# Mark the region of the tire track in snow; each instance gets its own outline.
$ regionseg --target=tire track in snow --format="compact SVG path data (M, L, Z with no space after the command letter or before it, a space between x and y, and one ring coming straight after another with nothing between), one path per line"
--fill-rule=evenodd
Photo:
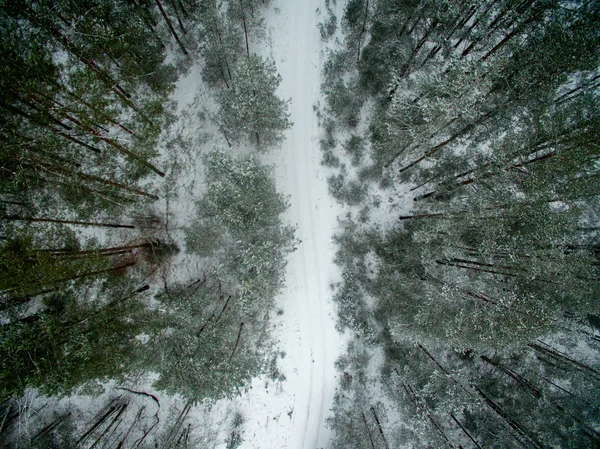
M282 148L284 162L278 169L283 178L283 189L291 198L290 217L298 226L297 234L302 241L298 249L290 258L288 269L288 292L293 298L293 308L299 321L300 347L291 349L299 353L298 376L295 380L294 411L288 442L288 448L312 449L329 446L329 431L325 427L326 414L332 402L336 381L334 363L339 353L340 336L336 333L329 284L337 275L337 268L333 265L334 249L331 239L340 210L328 194L327 183L319 174L320 166L319 130L313 106L319 99L321 42L317 26L316 8L324 9L322 0L279 0L272 5L281 11L273 20L273 54L283 80L278 93L281 97L293 99L290 109L293 125Z

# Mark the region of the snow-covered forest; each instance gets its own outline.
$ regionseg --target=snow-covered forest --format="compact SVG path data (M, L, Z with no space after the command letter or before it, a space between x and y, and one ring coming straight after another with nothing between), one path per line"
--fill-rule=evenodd
M596 1L443 1L349 0L339 18L332 3L321 27L324 39L339 38L323 69L323 164L335 170L329 181L330 193L350 207L336 236L343 279L335 293L341 328L350 329L353 337L337 368L343 373L330 424L336 435L332 448L513 448L591 448L600 445L600 310L598 126L600 122L600 10Z
M278 146L290 125L287 102L274 93L281 81L272 60L262 57L254 46L264 46L263 1L59 1L7 1L0 4L2 57L1 132L1 249L0 406L2 441L12 447L214 447L220 443L209 431L197 431L187 418L193 406L239 395L260 374L278 381L278 353L271 339L269 316L275 314L274 301L283 284L287 256L297 245L293 227L283 221L290 201L277 190L272 168L258 156ZM240 416L232 416L228 447L240 445Z
M600 446L600 144L600 4L585 0L0 0L0 448L342 448L595 448Z

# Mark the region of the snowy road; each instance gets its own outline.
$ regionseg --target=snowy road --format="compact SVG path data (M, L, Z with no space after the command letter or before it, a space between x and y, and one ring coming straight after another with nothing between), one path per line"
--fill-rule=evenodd
M274 56L283 79L279 95L292 98L291 117L294 124L283 149L286 163L282 168L287 185L281 187L291 195L291 218L298 226L298 235L302 243L290 261L287 279L298 307L301 341L299 349L301 355L291 442L296 448L313 449L328 446L329 436L323 424L332 402L335 385L335 370L333 364L337 356L336 346L339 338L335 332L330 301L332 295L328 284L332 281L333 249L331 239L336 220L337 209L328 195L325 177L320 175L319 129L313 106L318 100L320 81L319 77L321 62L319 55L321 47L318 29L316 9L323 6L319 0L281 0L281 26L275 29L273 36Z
M265 14L269 48L257 49L265 56L273 59L283 80L277 93L281 98L291 99L290 112L293 126L286 134L286 140L281 149L275 149L266 158L275 166L278 190L289 197L291 206L284 221L297 226L296 236L303 242L289 258L286 275L286 286L279 296L277 305L284 313L274 317L274 336L285 355L278 363L287 380L277 385L256 379L251 390L233 403L244 415L243 449L318 449L330 447L330 433L325 424L331 407L337 381L334 363L343 350L342 338L335 330L335 315L330 284L339 280L339 270L333 263L335 251L332 239L341 210L328 192L325 171L320 165L320 130L313 106L320 101L320 72L323 61L323 46L317 24L324 17L316 11L324 9L324 0L272 0ZM223 414L225 421L233 409Z
M323 60L321 55L322 45L317 24L322 18L315 10L325 8L322 0L277 0L271 5L278 10L267 18L274 59L283 80L278 93L283 98L291 98L290 114L294 125L287 135L277 167L279 189L290 196L290 212L287 220L297 225L297 235L302 241L297 251L291 255L286 276L287 287L281 304L284 309L291 328L296 328L296 335L284 335L282 342L295 366L294 376L287 376L290 384L287 388L294 396L293 412L287 448L314 449L328 446L330 434L324 423L332 403L336 382L334 363L340 352L340 336L336 333L330 283L338 279L337 267L333 264L334 248L332 237L340 210L328 193L326 178L320 165L319 126L313 106L320 100L320 72Z

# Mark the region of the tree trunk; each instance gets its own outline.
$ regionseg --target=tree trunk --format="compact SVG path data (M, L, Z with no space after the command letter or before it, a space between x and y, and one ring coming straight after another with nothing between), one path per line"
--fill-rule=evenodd
M476 44L483 40L487 40L488 38L495 29L495 28L505 16L509 10L509 6L507 2L507 5L500 11L496 17L488 27L488 28L481 38L472 42L461 54L461 58L466 57L472 51Z
M591 79L586 81L586 83L572 89L555 99L555 104L561 104L572 99L577 97L579 95L570 96L573 94L582 91L582 93L593 89L597 88L600 84L593 84L593 81L600 79L600 73Z
M543 347L538 344L528 344L528 346L533 349L538 353L543 354L552 358L559 361L566 362L573 366L580 371L587 373L595 377L600 379L600 372L582 363L575 360L563 353L553 348L547 349Z
M54 162L62 163L63 164L73 166L77 168L81 168L81 164L75 161L70 160L57 155L53 153L42 150L27 142L24 142L19 146L23 149L37 155L50 159Z
M366 24L368 16L369 0L366 0L366 4L365 8L363 24L362 25L361 30L358 37L357 54L357 64L360 60L361 51L362 37L363 35L366 30Z
M242 322L239 329L234 347L231 354L229 358L229 362L231 362L239 343L244 323Z
M529 435L529 432L517 421L509 417L509 415L497 404L478 387L475 387L475 389L481 396L488 405L496 414L502 418L502 420L518 433L520 435L530 441L536 448L541 449L545 449L533 436Z
M0 217L0 220L13 221L38 222L65 224L79 225L86 226L99 227L118 228L133 229L136 227L133 225L117 224L110 223L88 222L55 219L43 218L24 217L20 216L12 215L14 216Z
M115 413L120 406L120 404L116 404L109 407L107 411L97 419L90 429L83 434L76 443L77 446L84 441L99 427L113 414Z
M487 363L495 367L514 380L519 384L527 389L537 398L543 397L541 391L521 377L520 375L509 368L505 367L498 363L493 361L485 355L481 355L480 358Z
M181 18L179 14L179 11L177 3L175 0L169 0L169 2L174 11L181 31L184 35L187 34L187 30L185 28Z
M68 131L72 130L72 128L59 120L46 111L41 110L40 108L33 104L29 101L18 96L20 102L24 104L31 109L32 109L38 114L38 118L33 116L27 113L13 104L4 106L4 107L37 123L42 126L50 128L50 126L41 119L39 117L42 117Z
M174 37L177 43L184 54L184 55L188 56L189 54L176 32L173 26L171 21L167 15L160 1L161 0L155 0L156 3L162 15L166 22L171 33Z
M409 216L399 216L399 220L418 219L423 218L438 217L443 218L447 218L447 215L443 213L433 213L429 214L417 214Z
M87 250L64 250L58 249L42 250L45 252L51 253L51 255L58 258L67 257L72 257L77 258L80 256L90 256L99 255L108 256L127 252L131 252L135 249L146 248L152 248L152 242L145 242L145 243L134 245L128 245L106 248Z
M179 430L183 425L191 409L191 406L188 402L179 415L176 421L170 431L165 441L165 447L170 447L172 441L177 434Z
M45 436L51 432L57 427L65 420L71 416L71 412L62 415L43 428L36 434L32 438L31 436L31 441L34 441L41 437Z
M404 167L399 170L399 174L409 169L436 153L441 149L468 132L472 129L481 124L496 114L498 110L493 110L485 114L480 117L474 122L467 125L460 130L454 133L453 135L424 153L421 157Z
M437 367L441 369L453 382L454 384L458 386L469 395L474 397L474 394L465 387L446 369L435 359L431 353L430 353L419 343L417 346L435 363Z
M385 445L386 449L390 449L386 439L379 420L377 415L373 406L371 406L370 409L373 415L378 427L379 432Z
M101 155L102 151L101 150L90 145L76 138L65 133L54 130L55 133L65 139L75 143L94 152Z
M97 74L99 79L101 80L122 99L135 110L138 111L130 100L131 95L124 89L107 73L103 70L91 59L86 56L66 37L56 28L50 24L46 24L38 18L37 13L28 5L26 9L31 20L43 29L49 31L52 36L63 45L66 50L74 55L92 71Z
M0 302L0 311L4 311L18 305L24 304L30 301L34 298L41 295L54 292L59 289L54 287L52 288L48 288L34 293L28 294L24 296L18 297L11 297L4 299ZM32 319L31 316L18 321L27 321L31 320L32 322L37 320L39 318Z
M372 449L375 449L375 447L371 434L370 430L368 426L366 418L364 412L361 411L362 418L366 431L367 435L368 435L371 446Z
M53 170L64 175L77 177L81 179L100 183L106 185L112 186L131 193L149 198L155 200L159 200L158 196L146 192L129 186L95 176L62 168L54 165L41 162L36 163L47 170Z
M124 445L129 437L129 436L133 430L138 424L140 421L146 407L145 405L141 407L140 408L137 413L130 425L128 429L123 437L119 437L120 439L119 443L116 448L117 449L123 449Z
M67 115L68 119L78 126L82 129L89 132L96 137L105 142L122 153L130 157L138 162L142 165L148 168L156 173L162 177L164 177L165 173L159 170L159 169L149 162L133 152L127 149L112 139L103 136L96 130L85 124L73 116Z
M518 26L511 32L507 35L499 42L487 53L480 59L480 62L485 62L488 58L492 56L499 50L508 42L522 31L522 28L528 24L533 22L533 19L529 19Z
M248 30L247 32L246 20L242 2L242 0L239 0L241 13L242 13L242 18L243 28L245 36L245 41L247 53L247 57L249 58L250 56L249 49Z
M218 322L223 314L226 310L230 300L232 297L232 295L229 295L222 309L216 319L215 322L216 323Z
M115 417L114 417L106 428L89 448L90 449L94 449L100 441L119 420L121 416L124 412L127 407L128 407L128 403L124 403L120 405Z
M478 443L468 431L458 420L451 411L450 415L451 417L461 429L466 436L474 443L477 449L482 449L480 445Z
M233 80L230 67L228 61L228 60L224 52L224 47L221 34L216 17L213 14L213 20L215 28L216 34L218 38L221 48L222 52L224 56L225 64L231 84L235 93L235 87L233 84ZM229 88L229 85L226 86Z
M409 36L410 37L423 17L425 13L426 6L423 2L422 5L421 10L419 13L412 27L407 32L407 36Z
M551 399L544 397L540 390L525 380L517 373L499 363L494 362L487 357L482 355L481 359L498 369L529 391L533 396L557 410L562 415L566 416L571 419L581 427L583 431L593 442L597 443L600 435L597 431L586 424L580 419L565 410L562 406Z

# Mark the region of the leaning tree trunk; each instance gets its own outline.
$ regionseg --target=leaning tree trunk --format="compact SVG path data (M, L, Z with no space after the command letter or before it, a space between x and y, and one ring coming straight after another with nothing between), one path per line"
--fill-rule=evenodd
M173 26L171 21L167 15L164 9L160 0L155 0L156 3L162 15L166 22L171 33L174 37L177 43L184 54L184 55L188 56L189 54L176 32Z

